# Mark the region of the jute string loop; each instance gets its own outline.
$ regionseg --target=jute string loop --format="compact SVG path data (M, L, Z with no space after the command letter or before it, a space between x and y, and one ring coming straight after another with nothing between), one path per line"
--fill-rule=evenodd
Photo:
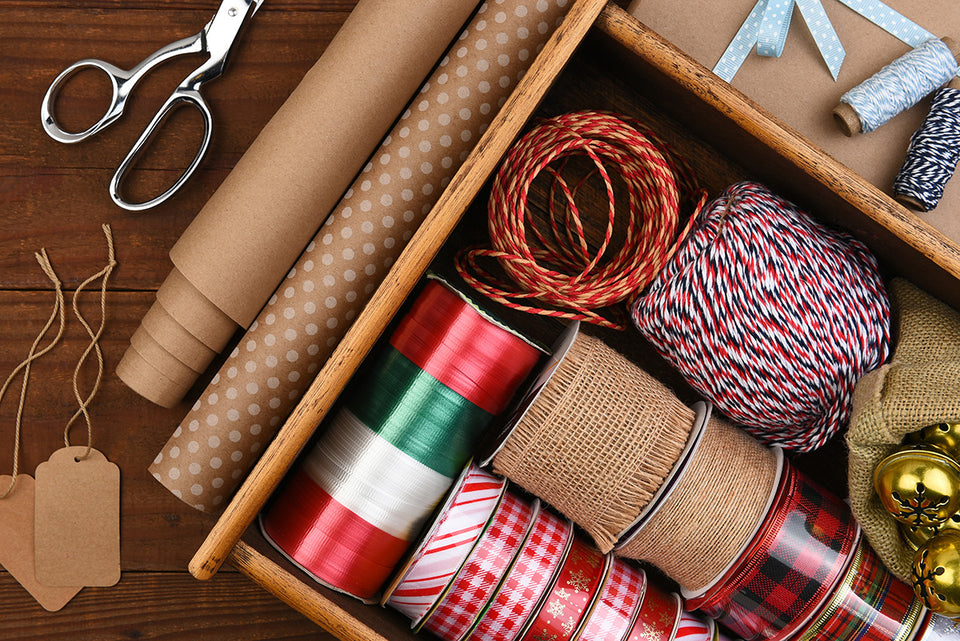
M101 226L106 239L108 251L108 262L104 268L81 283L74 292L72 304L75 315L87 333L91 340L79 359L73 373L72 380L74 395L79 405L78 409L69 420L64 430L64 445L70 447L69 436L72 425L79 416L83 416L87 426L87 442L85 452L76 458L83 460L89 456L92 449L93 429L88 407L100 389L104 367L103 355L99 340L103 333L106 321L106 295L109 277L116 266L114 243L110 226L106 224ZM100 308L101 315L99 327L95 333L79 310L78 301L80 294L87 286L101 277ZM79 373L91 351L95 352L98 365L93 387L85 399L81 396L78 384Z
M604 553L609 552L623 532L639 517L680 457L694 423L695 413L678 400L666 387L597 338L580 333L535 402L505 440L493 460L493 469L548 502L586 530Z
M27 356L8 376L0 390L0 403L4 397L11 383L19 372L24 371L15 423L12 477L9 486L0 496L1 500L10 495L16 484L19 468L19 455L23 413L32 363L50 351L59 341L62 336L65 325L65 308L62 284L55 272L44 248L34 254L43 271L54 285L55 293L54 307L49 318L31 346ZM58 318L59 322L57 332L49 344L38 351L39 344Z
M746 433L711 415L706 426L702 441L674 489L637 533L616 550L619 555L655 564L687 591L698 592L716 580L727 566L734 561L764 517L766 505L778 482L776 456L772 450L762 445Z

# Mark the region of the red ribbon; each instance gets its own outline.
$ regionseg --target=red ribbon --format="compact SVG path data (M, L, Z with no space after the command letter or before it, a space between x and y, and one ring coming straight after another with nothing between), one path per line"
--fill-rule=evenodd
M648 582L646 591L635 623L626 641L671 641L679 624L682 610L682 600L679 595L665 592L654 584Z
M279 494L263 521L264 532L295 562L322 582L336 589L362 599L371 599L388 577L409 546L409 542L395 537L375 527L336 501L304 472L297 470L285 491Z
M430 281L390 338L390 344L423 370L463 397L491 414L496 415L504 410L518 387L538 360L541 352L521 338L487 319L458 295L437 281Z

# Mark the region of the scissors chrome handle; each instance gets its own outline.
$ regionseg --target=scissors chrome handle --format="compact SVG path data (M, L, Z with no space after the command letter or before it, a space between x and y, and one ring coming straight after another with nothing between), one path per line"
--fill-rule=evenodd
M83 59L64 69L52 82L41 103L41 120L44 130L55 140L69 144L85 140L109 126L123 114L127 99L139 81L157 66L177 56L200 53L208 54L208 59L193 71L177 86L152 119L119 166L110 183L110 194L116 205L132 211L140 211L164 202L180 188L198 167L209 146L212 130L212 113L199 91L203 84L221 75L226 65L228 55L245 21L257 11L263 0L222 0L217 12L199 33L172 43L156 51L128 71L98 59ZM127 202L121 195L121 185L127 173L171 112L182 105L191 105L200 111L204 126L203 140L194 159L173 185L157 197L142 203ZM63 85L76 73L89 69L104 73L110 81L112 93L108 108L101 118L86 130L79 132L67 132L58 122L55 113L56 98Z

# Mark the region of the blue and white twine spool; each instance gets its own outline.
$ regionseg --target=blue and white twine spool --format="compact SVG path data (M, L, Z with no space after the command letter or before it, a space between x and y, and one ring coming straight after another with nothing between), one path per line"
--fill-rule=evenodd
M874 130L898 114L913 106L936 89L951 80L959 71L954 52L956 46L952 40L945 38L929 40L890 63L864 82L845 93L841 98L841 104L833 111L838 123L847 135L859 131L866 133ZM855 113L855 123L844 117L844 113L852 109Z
M949 85L938 90L932 101L930 111L921 126L912 136L905 160L893 184L893 191L897 200L909 207L923 211L935 209L942 197L946 184L953 175L960 160L960 79L954 79Z

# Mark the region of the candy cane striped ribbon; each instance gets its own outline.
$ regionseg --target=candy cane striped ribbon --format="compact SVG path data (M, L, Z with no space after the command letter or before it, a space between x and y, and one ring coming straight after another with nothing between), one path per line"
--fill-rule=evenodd
M506 482L472 465L465 470L460 482L451 492L451 498L414 554L397 586L386 596L385 603L407 616L415 625L430 610L458 572L481 535L505 491Z

